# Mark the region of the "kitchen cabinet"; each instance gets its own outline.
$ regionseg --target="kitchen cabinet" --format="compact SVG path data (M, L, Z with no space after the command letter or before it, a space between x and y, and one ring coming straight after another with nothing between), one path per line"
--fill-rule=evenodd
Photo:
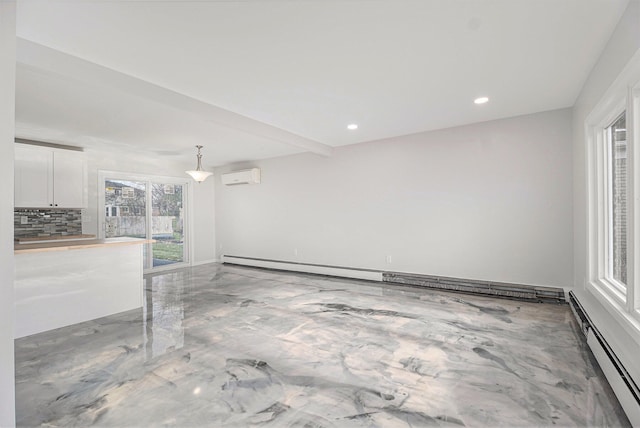
M85 153L77 151L23 144L15 144L15 208L85 208L87 204L87 167Z

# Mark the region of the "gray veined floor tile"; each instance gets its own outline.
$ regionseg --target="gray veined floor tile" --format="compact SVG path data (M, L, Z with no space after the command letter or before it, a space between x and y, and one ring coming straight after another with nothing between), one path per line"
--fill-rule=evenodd
M364 427L631 426L577 331L568 306L503 300L407 287L211 264L146 278L146 301L141 309L16 340L16 379L18 426L167 426Z

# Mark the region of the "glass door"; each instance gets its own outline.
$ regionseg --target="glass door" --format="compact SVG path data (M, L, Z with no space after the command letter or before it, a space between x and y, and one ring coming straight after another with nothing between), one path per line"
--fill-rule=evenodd
M144 271L169 269L188 263L185 228L186 211L185 213L186 182L138 177L120 178L119 174L111 176L103 172L104 191L103 224L104 238L130 237L152 239L156 242L144 246Z
M157 240L152 245L152 267L163 266L180 262L184 262L184 222L183 199L183 185L162 183L151 183L152 195L152 217L151 225L152 239Z
M147 234L146 229L146 200L147 186L146 182L111 179L106 179L104 183L105 210L104 233L105 238L125 237L146 238Z

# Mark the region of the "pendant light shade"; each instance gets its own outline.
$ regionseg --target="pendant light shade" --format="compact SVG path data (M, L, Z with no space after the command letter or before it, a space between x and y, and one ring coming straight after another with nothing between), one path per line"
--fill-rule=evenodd
M201 164L201 157L202 159L201 151L202 145L196 145L197 150L197 166L195 170L184 171L188 174L197 182L202 182L208 178L212 173L203 170Z

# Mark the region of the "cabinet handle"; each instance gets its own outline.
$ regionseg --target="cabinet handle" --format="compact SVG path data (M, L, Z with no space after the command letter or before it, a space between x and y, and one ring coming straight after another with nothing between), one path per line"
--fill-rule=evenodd
M59 204L55 204L56 208L58 205Z
M53 204L49 204L49 206L53 206Z

